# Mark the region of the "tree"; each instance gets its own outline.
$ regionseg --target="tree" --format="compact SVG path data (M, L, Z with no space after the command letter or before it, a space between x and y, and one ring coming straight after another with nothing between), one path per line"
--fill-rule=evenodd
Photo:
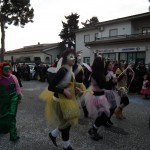
M0 3L0 17L1 33L2 33L1 38L1 61L4 61L5 45L5 29L6 29L9 27L7 26L12 24L16 26L21 26L23 28L27 23L32 22L34 21L32 20L34 16L34 11L30 4L30 0L1 0Z
M63 51L66 47L71 48L73 45L74 50L75 48L75 30L79 29L78 22L79 24L79 16L76 12L75 14L71 13L71 15L67 16L65 16L65 17L67 21L67 23L66 23L62 21L63 28L60 33L59 35L62 40L62 42L60 42L60 47ZM69 46L66 46L67 45Z
M85 22L81 22L81 24L85 27L89 27L94 25L94 24L99 22L98 18L96 17L92 17L89 21L88 18Z

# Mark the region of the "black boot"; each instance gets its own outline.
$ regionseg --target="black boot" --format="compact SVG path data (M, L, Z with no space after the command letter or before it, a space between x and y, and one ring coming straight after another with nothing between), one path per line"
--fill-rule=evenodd
M85 107L81 107L83 108L84 116L84 117L88 118L88 112L86 106L83 106Z
M102 136L97 133L97 129L93 127L91 127L88 132L90 136L93 140L97 141L104 138L102 137L104 136Z
M113 123L110 119L106 122L108 122L108 124L113 125Z
M13 138L11 137L10 136L10 141L16 142L16 141L20 139L20 137L18 136L14 137Z
M49 136L55 146L58 147L57 143L56 142L56 137L53 137L51 133L49 133Z

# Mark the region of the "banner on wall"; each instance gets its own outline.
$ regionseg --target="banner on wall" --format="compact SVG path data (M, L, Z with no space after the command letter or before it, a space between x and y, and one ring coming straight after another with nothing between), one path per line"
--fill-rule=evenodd
M144 46L142 47L126 47L120 48L110 49L106 49L94 50L94 53L108 53L121 52L135 52L142 51L146 51L146 47Z
M118 48L120 52L124 52L137 51L146 51L146 47L142 46L144 47L132 47L122 48Z

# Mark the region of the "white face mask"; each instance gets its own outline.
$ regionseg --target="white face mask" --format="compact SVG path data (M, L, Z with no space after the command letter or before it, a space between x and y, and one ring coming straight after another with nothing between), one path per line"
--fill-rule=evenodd
M67 60L75 60L75 58L74 54L70 54L67 56Z

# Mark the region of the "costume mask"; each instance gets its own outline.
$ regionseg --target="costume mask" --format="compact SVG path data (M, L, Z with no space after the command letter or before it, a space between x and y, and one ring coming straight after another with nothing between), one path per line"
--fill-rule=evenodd
M3 67L3 72L8 73L9 73L11 68L10 67L9 65Z
M73 54L69 54L67 57L67 60L75 60L75 56Z

